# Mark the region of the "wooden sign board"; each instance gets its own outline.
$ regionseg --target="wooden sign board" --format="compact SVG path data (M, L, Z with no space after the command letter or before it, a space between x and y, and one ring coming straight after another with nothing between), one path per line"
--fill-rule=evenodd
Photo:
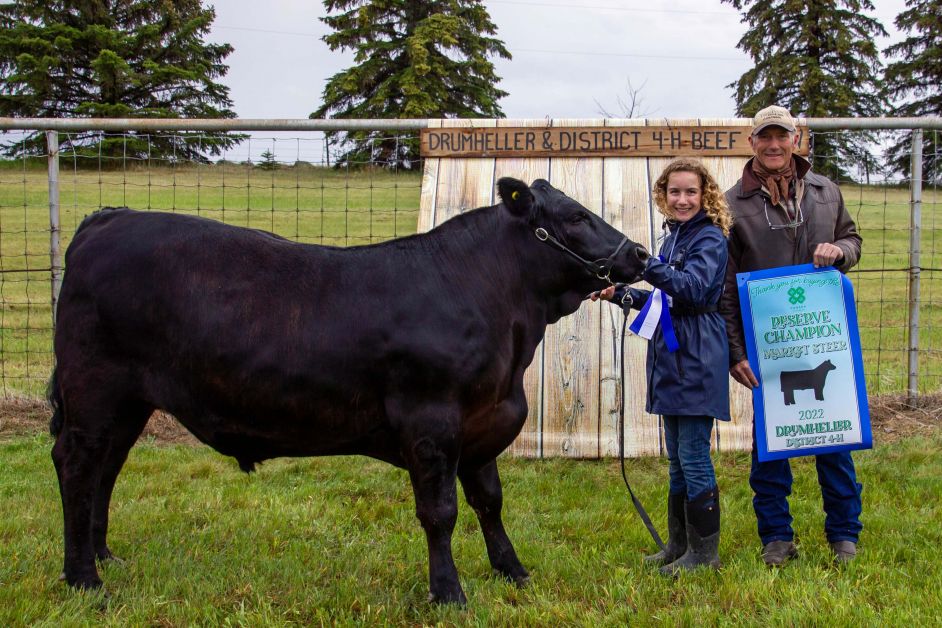
M560 127L556 128L512 127L480 127L428 128L421 131L421 156L426 157L633 157L676 156L747 157L753 155L748 142L749 127L739 126L696 126L603 127ZM799 146L795 153L802 155L809 153L807 128L799 126Z

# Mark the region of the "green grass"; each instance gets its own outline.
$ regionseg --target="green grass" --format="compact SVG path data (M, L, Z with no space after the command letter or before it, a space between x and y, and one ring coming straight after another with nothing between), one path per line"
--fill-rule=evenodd
M421 184L420 173L372 171L349 172L306 166L265 170L243 166L133 166L126 170L79 170L63 159L60 176L63 251L82 217L101 206L118 205L198 214L236 224L265 229L302 242L348 245L365 243L415 233ZM45 169L40 165L4 162L0 168L0 272L0 299L0 394L40 395L52 366L49 262L48 183ZM909 217L909 192L905 188L845 185L842 192L865 240L861 272L852 274L857 294L868 391L872 394L906 391L908 372L908 315ZM942 272L923 272L920 317L920 391L931 392L942 389ZM942 195L929 188L924 192L921 266L942 269Z
M101 574L112 597L103 609L100 596L74 592L56 580L62 565L61 506L46 435L20 436L0 442L0 625L115 625L452 624L490 626L603 625L933 625L942 612L942 505L942 432L854 454L864 488L864 525L858 561L842 569L832 565L823 533L823 517L813 460L795 459L795 487L791 501L801 556L783 569L771 572L761 562L748 482L749 455L729 452L715 457L723 512L720 572L701 571L670 581L640 562L653 544L629 503L615 462L502 459L506 527L531 575L533 584L524 591L491 576L478 523L462 498L453 544L461 581L470 601L467 610L427 605L427 554L405 472L359 457L271 460L250 476L240 473L234 462L204 447L137 445L116 485L109 545L127 564L106 564ZM627 461L629 478L662 532L665 526L666 460L649 458Z

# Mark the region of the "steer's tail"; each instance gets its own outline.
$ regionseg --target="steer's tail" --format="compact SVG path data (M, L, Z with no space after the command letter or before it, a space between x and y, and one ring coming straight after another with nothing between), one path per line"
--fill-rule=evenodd
M58 436L62 429L64 421L63 412L62 413L63 402L60 389L58 384L57 369L54 369L47 387L47 399L53 411L49 426L50 432L53 436Z

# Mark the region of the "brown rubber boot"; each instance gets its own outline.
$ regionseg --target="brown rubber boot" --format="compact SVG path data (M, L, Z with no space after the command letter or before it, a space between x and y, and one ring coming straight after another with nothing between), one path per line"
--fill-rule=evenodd
M718 569L721 565L718 554L720 531L720 512L718 488L714 488L703 493L694 500L686 502L686 514L687 550L679 559L659 569L661 574L676 576L681 572L695 569L702 566Z
M669 537L665 548L652 555L644 557L644 563L656 566L667 565L680 557L687 551L686 518L684 509L685 493L668 494L668 501L667 516Z

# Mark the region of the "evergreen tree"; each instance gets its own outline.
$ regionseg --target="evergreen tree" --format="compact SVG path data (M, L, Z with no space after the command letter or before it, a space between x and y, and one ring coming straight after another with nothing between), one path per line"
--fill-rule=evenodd
M742 21L750 27L736 46L752 57L754 66L728 87L734 88L738 115L749 116L768 105L777 104L787 108L795 115L810 117L867 117L880 115L885 107L881 95L880 58L873 38L887 34L880 22L862 13L874 10L870 0L808 0L804 2L789 0L721 0L744 12ZM815 134L813 145L813 161L817 171L833 178L845 176L845 168L868 160L868 144L873 137L866 133Z
M499 80L488 56L511 57L502 42L495 38L496 28L480 0L324 0L326 10L338 13L320 19L335 31L323 38L331 50L355 50L355 65L329 78L323 93L323 105L312 114L311 118L387 118L504 117L497 101L508 94L495 87ZM418 141L389 138L389 132L349 132L341 144L344 152L338 159L338 165L354 163L374 163L412 167L418 155Z
M223 62L233 49L227 44L207 44L203 41L216 14L212 8L203 8L198 0L18 0L0 5L0 115L22 117L234 118L227 87L213 81L228 72ZM61 135L60 144L62 151L135 157L171 157L205 160L205 153L216 155L239 140L223 133L182 134L133 134L101 138L97 133ZM40 133L25 142L6 146L7 155L44 152L45 145Z
M260 156L260 161L257 166L259 168L263 170L276 170L279 166L274 154L270 150L266 149Z
M885 74L886 93L894 104L893 114L905 117L942 116L942 0L906 0L907 9L898 15L895 21L897 28L908 35L906 39L887 48L885 52L887 56L898 59L887 66ZM923 136L923 176L926 181L942 182L942 161L939 152L942 147L938 131L926 130ZM911 135L904 137L887 151L891 169L908 177L911 169L910 158L912 143Z

